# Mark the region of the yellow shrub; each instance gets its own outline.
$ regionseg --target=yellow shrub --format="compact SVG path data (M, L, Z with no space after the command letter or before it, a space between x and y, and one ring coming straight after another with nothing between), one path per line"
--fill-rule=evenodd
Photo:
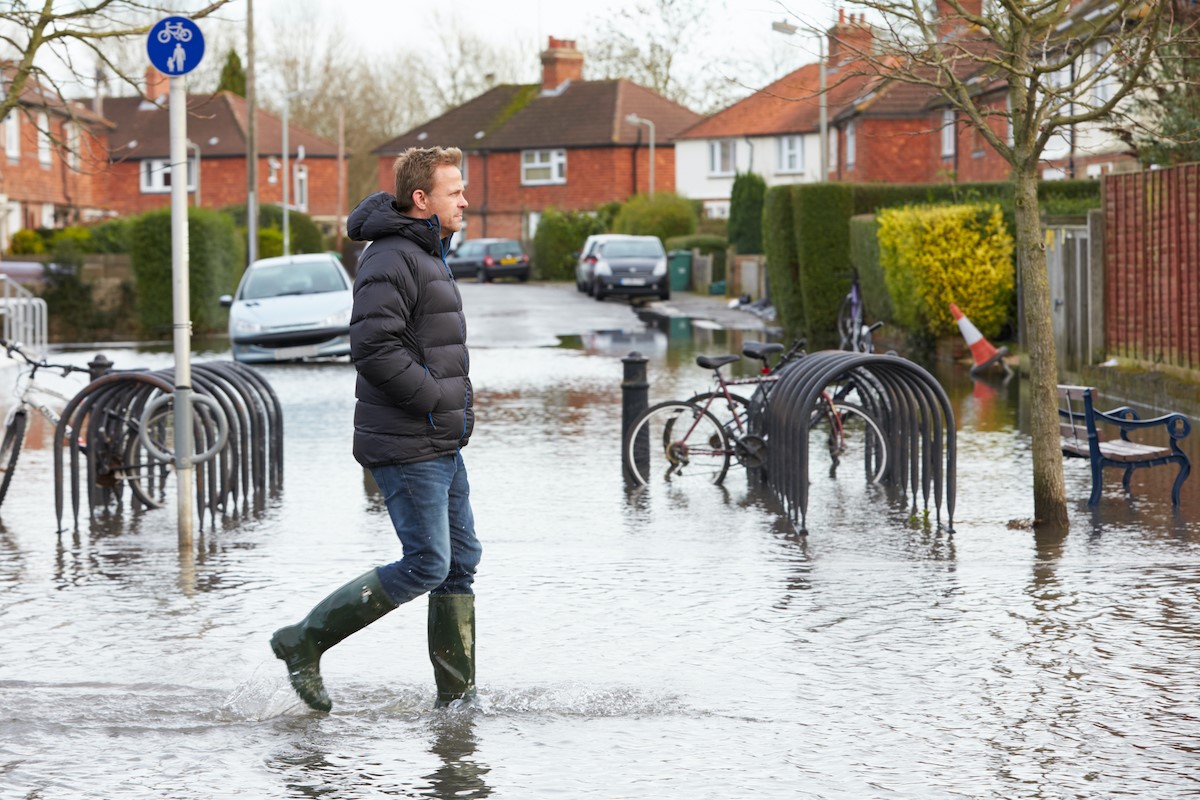
M886 284L893 303L895 322L910 330L942 337L958 331L949 307L952 302L988 337L995 336L1006 321L1014 287L1013 241L1004 224L1000 208L995 203L948 206L914 206L883 210L878 214L880 257Z

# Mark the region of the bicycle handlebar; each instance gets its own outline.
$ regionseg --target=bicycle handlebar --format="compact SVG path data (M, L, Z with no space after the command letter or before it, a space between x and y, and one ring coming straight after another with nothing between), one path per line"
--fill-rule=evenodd
M51 364L44 359L36 360L23 350L18 342L13 342L0 338L0 343L6 351L7 355L11 357L15 352L28 365L35 371L39 369L50 369L61 370L64 377L73 372L90 373L89 368L66 364Z

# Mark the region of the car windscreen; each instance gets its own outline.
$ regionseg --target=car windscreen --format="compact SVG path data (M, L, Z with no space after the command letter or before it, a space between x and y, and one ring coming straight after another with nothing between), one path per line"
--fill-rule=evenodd
M520 244L514 240L507 242L501 242L492 244L488 246L488 254L494 256L519 256L523 254Z
M242 291L241 300L261 299L287 295L312 294L343 291L348 288L341 273L332 261L314 261L261 266L253 268Z
M601 253L605 259L630 258L658 258L665 255L660 242L656 240L643 240L641 241L617 241L606 243L602 248Z

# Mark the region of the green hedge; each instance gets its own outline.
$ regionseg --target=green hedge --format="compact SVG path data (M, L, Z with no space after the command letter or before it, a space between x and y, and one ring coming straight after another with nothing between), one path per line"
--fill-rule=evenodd
M769 189L764 207L764 249L767 255L772 295L780 323L790 335L805 334L819 346L833 340L837 305L849 282L836 276L849 270L849 219L856 214L872 214L884 208L912 205L993 202L1000 206L1005 227L1014 233L1012 186L1008 181L951 184L802 184ZM1100 207L1100 182L1088 180L1044 181L1039 184L1040 208L1045 215L1072 214ZM793 237L797 251L798 276L788 276L789 269L771 262L787 257L785 241ZM794 214L780 215L780 195L789 192ZM784 280L799 282L785 289ZM822 302L829 302L832 308L819 308ZM804 299L798 304L794 293ZM811 279L816 285L806 286Z
M613 222L613 232L624 234L657 236L664 241L672 237L690 235L696 230L697 216L692 202L676 194L668 192L660 192L653 195L636 195L624 203Z
M756 173L738 173L734 180L731 192L731 205L728 223L728 237L730 244L736 248L739 254L761 254L763 249L762 228L762 219L764 196L766 192L766 185L764 179Z
M865 312L864 318L869 324L878 321L891 322L894 318L893 306L880 261L879 243L877 237L877 220L874 214L854 215L850 221L850 255L851 265L859 274L860 288Z
M840 302L850 288L849 235L849 219L853 215L854 191L851 185L834 183L794 185L792 201L797 258L806 327L805 334L813 348L837 346L836 319Z
M307 214L291 210L288 220L292 254L325 252L326 248L325 238L320 229ZM282 232L283 210L281 206L270 204L260 204L258 211L258 228L260 232L269 229L276 229ZM247 221L247 209L245 204L237 204L224 207L220 211L231 216L238 228L244 241L246 237ZM260 252L260 257L267 257Z
M767 265L769 295L781 322L791 337L804 335L805 321L792 209L792 186L785 185L770 188L764 197L762 238Z
M231 216L217 211L188 208L190 316L196 333L209 333L223 330L227 321L227 312L219 306L219 296L233 291L244 264L244 248ZM171 214L168 209L143 214L131 221L129 233L130 256L137 296L138 319L143 333L153 336L170 336L173 324L172 255L171 244Z
M882 210L879 214L878 238L881 262L895 311L895 322L920 337L939 337L954 334L956 327L949 305L954 302L986 337L994 337L1006 322L1014 287L1013 238L1005 227L998 203L980 203L957 205L911 206Z
M547 280L574 280L577 255L588 236L606 231L603 220L596 215L581 211L563 211L553 208L546 208L539 220L533 243L533 267L536 278Z

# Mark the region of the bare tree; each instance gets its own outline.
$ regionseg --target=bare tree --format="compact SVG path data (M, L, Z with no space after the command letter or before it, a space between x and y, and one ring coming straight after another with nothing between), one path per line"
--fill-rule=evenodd
M960 123L972 127L1009 165L1014 194L1017 255L1024 318L1022 322L1031 365L1034 524L1064 528L1068 524L1057 415L1057 365L1053 335L1051 302L1038 196L1039 164L1049 143L1072 128L1106 119L1137 89L1147 83L1147 67L1178 32L1170 26L1174 3L1162 0L938 0L931 5L914 0L850 0L879 24L872 48L856 52L861 64L884 81L923 86L957 114Z
M158 17L179 13L194 19L208 17L231 0L215 0L199 10L186 12L134 0L103 0L57 5L51 0L9 0L0 7L0 59L12 59L12 70L0 93L0 119L19 107L22 94L32 82L66 106L70 97L79 93L82 87L94 89L96 73L102 69L115 78L136 86L140 75L132 72L129 66L112 61L110 44L143 36Z
M625 78L644 86L669 99L692 108L715 110L730 101L733 95L744 91L729 80L738 72L723 53L717 57L713 51L695 46L705 29L706 22L714 17L713 5L691 0L640 0L634 6L606 13L598 19L598 33L584 42L587 55L585 65L586 75L595 79Z

